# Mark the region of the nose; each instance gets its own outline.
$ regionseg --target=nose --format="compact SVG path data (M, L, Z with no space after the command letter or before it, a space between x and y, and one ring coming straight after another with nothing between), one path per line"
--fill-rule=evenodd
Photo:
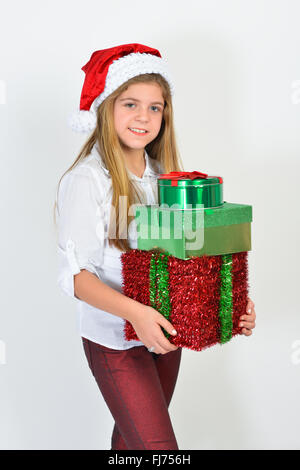
M148 122L149 118L149 111L147 107L139 107L136 114L136 119L143 122Z

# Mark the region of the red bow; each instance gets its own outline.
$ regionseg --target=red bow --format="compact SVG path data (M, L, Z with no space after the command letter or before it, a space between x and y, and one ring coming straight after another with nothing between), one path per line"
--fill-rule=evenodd
M199 179L206 179L208 176L208 174L196 171L190 172L184 172L174 171L167 174L163 174L159 175L159 179L171 179L171 186L178 186L178 180L185 179L192 179L190 180ZM218 178L220 183L224 183L221 177L216 177Z

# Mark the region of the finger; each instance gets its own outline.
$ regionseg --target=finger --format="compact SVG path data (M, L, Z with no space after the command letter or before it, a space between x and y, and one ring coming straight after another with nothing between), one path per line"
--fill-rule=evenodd
M177 349L177 346L173 345L164 335L162 332L163 336L159 338L156 340L160 348L164 350L164 352L169 352L173 350Z
M177 346L174 345L170 342L171 336L170 339L167 339L164 333L160 327L160 334L156 339L157 342L159 346L167 352L177 349Z
M255 311L254 313L249 314L245 314L240 317L240 321L244 321L243 320L252 322L255 321L256 317Z
M177 333L176 330L172 324L164 317L160 314L159 321L159 325L161 325L165 331L171 335L172 336L176 336Z
M250 336L252 334L252 330L249 330L245 328L242 329L242 334L247 335L245 336Z
M157 340L153 341L152 341L151 345L152 345L153 348L154 346L154 350L151 352L157 354L161 354L165 352L164 348L162 348L159 344ZM148 349L149 351L150 346L146 348Z
M176 330L172 324L171 324L167 319L165 323L164 321L162 325L163 327L167 332L173 336L176 336L177 333Z
M154 351L152 351L153 353L158 354L164 354L165 352L164 350L157 345L156 344Z
M247 314L251 314L254 310L254 306L251 305L253 304L247 304L246 308L246 312Z
M153 353L158 354L166 354L168 351L169 353L169 351L159 345L157 341L154 351L153 352Z
M240 323L239 326L240 327L244 327L248 329L252 329L255 328L255 322L248 322L244 321Z
M245 314L247 315L255 313L255 311L254 307L250 307L249 309L247 305Z
M157 324L158 333L155 339L156 344L158 345L160 349L161 349L165 352L169 352L169 351L177 349L177 346L173 345L166 337L159 324ZM170 331L170 327L167 325L164 326L169 328ZM174 329L172 326L171 331ZM168 320L167 323L169 323Z

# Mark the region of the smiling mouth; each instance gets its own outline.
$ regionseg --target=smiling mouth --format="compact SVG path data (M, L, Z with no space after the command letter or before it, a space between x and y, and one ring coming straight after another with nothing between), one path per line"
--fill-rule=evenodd
M135 135L144 135L148 134L148 131L141 132L142 130L140 132L136 131L135 131L131 128L127 128Z

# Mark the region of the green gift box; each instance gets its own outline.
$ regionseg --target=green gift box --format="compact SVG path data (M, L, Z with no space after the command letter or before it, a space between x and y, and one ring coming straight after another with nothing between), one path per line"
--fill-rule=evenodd
M123 291L125 295L155 309L171 322L178 334L174 337L165 331L163 332L171 343L197 351L218 343L223 344L237 334L241 334L240 317L245 313L248 300L248 252L251 248L251 233L252 209L250 205L229 203L223 200L223 181L221 177L210 176L199 172L172 172L158 179L158 205L136 205L135 218L138 237L137 244L139 248L122 253ZM125 337L128 341L139 339L131 322L126 321L124 328Z
M158 180L158 205L141 205L136 208L135 216L138 238L137 243L138 249L145 250L157 249L162 252L166 252L181 259L188 259L194 256L201 256L206 255L211 256L242 252L251 250L251 237L252 205L228 203L223 201L223 181L221 177L209 177L205 174L198 172L172 172L167 175L162 175Z

